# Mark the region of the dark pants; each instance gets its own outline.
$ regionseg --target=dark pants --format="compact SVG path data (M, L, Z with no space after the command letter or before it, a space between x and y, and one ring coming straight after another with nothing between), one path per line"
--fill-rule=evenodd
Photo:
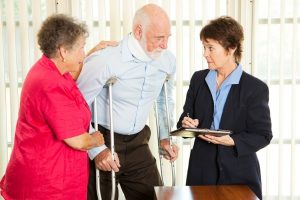
M145 126L143 130L136 134L132 135L123 135L115 133L115 150L118 154L121 166L120 171L116 173L116 186L119 182L125 197L129 200L154 200L154 186L161 186L162 182L156 165L156 161L151 152L148 145L151 133L149 127ZM111 172L100 171L100 180L101 196L103 200L111 200ZM95 166L94 161L90 161L90 173L88 191L88 200L97 200L95 174ZM110 148L110 131L98 125L100 132L103 133L106 145ZM116 199L118 199L118 191L116 187Z

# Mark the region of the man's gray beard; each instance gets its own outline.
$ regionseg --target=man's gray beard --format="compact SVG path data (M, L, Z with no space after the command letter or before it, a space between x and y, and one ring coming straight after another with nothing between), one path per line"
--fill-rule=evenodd
M157 50L157 49L152 52L149 52L145 49L147 49L147 41L145 40L145 36L143 36L143 38L140 42L140 44L144 51L147 55L147 56L153 60L155 60L159 59L161 55L165 52L165 49L160 49L160 51Z
M151 59L156 60L160 58L161 56L161 55L166 51L164 50L159 51L159 52L155 50L154 52L147 52L147 54Z

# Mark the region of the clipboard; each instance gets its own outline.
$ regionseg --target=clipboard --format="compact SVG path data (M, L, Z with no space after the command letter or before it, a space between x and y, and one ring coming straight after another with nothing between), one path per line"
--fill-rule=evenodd
M182 127L178 129L170 132L170 135L173 136L177 136L187 138L191 138L196 137L199 135L211 135L219 137L221 136L228 135L232 134L232 132L228 130L214 130L210 129L196 128L186 128Z

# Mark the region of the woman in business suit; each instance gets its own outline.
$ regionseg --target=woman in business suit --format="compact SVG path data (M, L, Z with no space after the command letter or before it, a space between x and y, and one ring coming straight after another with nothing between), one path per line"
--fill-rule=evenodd
M208 69L195 72L191 79L189 88L187 94L183 112L178 122L177 127L192 127L230 130L234 133L230 135L219 137L204 135L197 137L191 152L187 177L187 185L222 185L243 184L248 185L259 198L262 200L260 168L256 153L260 149L269 144L272 137L270 113L268 104L269 96L268 86L260 80L243 71L242 67L239 63L241 58L243 35L243 30L240 24L232 18L225 16L213 20L201 30L200 36L204 49L204 56L208 64Z

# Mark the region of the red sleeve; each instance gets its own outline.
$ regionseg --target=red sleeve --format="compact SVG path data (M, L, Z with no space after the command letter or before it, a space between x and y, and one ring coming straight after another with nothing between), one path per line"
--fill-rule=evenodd
M76 91L76 86L71 89L64 86L57 86L48 91L45 95L45 102L44 115L49 126L52 130L58 139L62 140L68 138L80 135L87 131L85 128L84 122L82 118L83 113L77 101L77 97L76 94L80 91Z

